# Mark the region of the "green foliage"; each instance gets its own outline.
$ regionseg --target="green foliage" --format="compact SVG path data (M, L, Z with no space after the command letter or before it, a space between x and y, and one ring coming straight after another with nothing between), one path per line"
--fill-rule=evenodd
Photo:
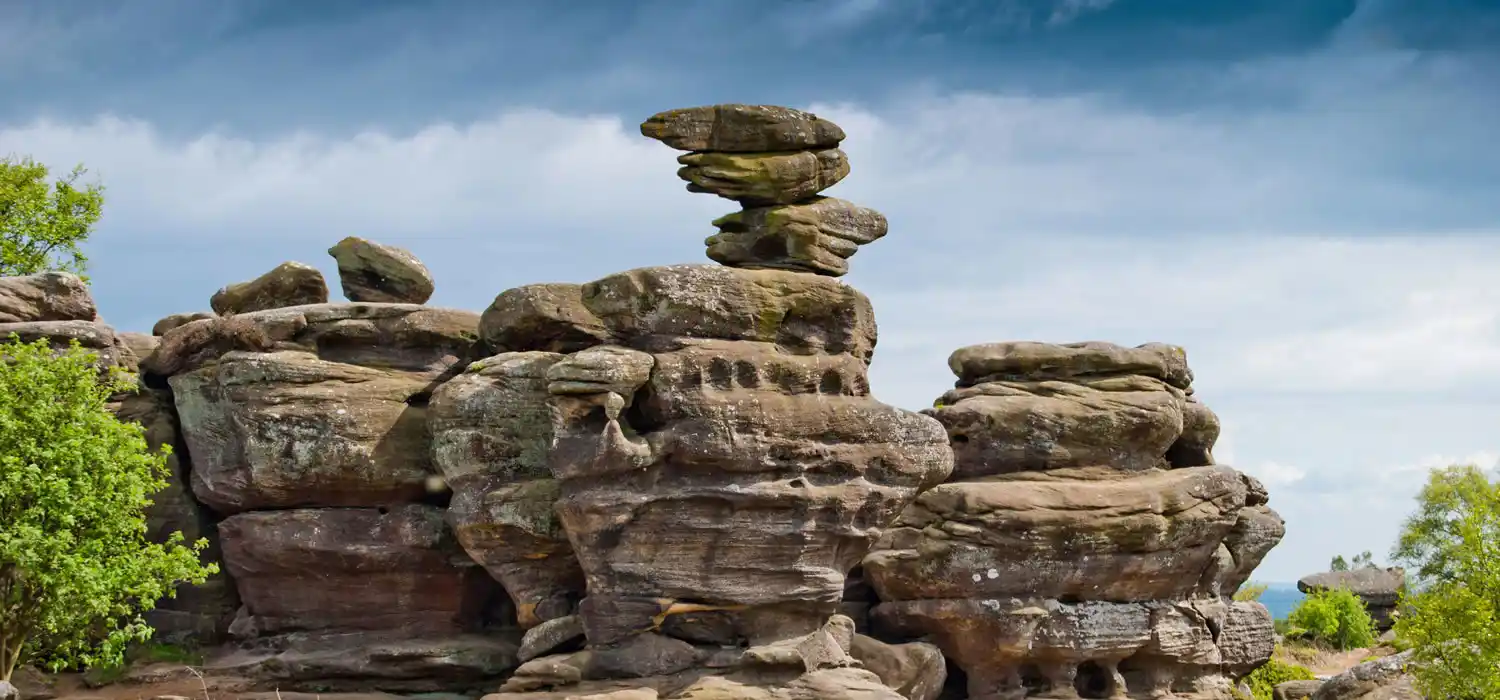
M87 261L79 246L89 235L93 226L100 218L103 200L102 185L92 184L79 188L76 183L87 171L80 165L66 176L49 184L47 167L30 159L0 158L0 276L21 275L50 270L62 270L81 274Z
M1349 570L1349 565L1342 555L1337 555L1330 561L1330 571L1345 571Z
M1397 558L1417 568L1420 580L1426 582L1420 591L1403 593L1403 612L1394 627L1399 641L1413 651L1412 672L1419 688L1428 697L1486 699L1500 697L1500 487L1475 466L1458 465L1434 470L1418 498L1418 511L1405 522L1395 553Z
M1329 590L1319 590L1307 595L1288 616L1288 623L1312 640L1342 650L1362 648L1373 645L1375 637L1373 622L1360 598L1346 588Z
M1302 666L1286 662L1273 656L1267 663L1257 668L1244 679L1251 689L1254 700L1272 700L1274 688L1278 685L1289 681L1302 680L1315 680L1315 676L1310 670Z
M1346 560L1342 555L1335 555L1330 562L1329 571L1348 571L1352 569L1373 568L1378 568L1378 565L1374 562L1372 551L1366 550Z
M112 394L133 389L129 375L116 371L100 375L97 356L77 346L55 352L45 341L25 345L13 336L0 347L0 524L0 663L0 680L9 679L19 662L27 662L53 669L117 664L128 642L147 640L152 632L139 615L183 582L200 583L218 567L199 563L198 553L208 542L185 545L179 532L164 544L147 543L144 510L167 481L166 452L152 453L139 426L118 420L107 405Z
M1264 593L1268 590L1268 586L1264 584L1248 583L1248 582L1240 586L1232 596L1234 601L1258 601Z

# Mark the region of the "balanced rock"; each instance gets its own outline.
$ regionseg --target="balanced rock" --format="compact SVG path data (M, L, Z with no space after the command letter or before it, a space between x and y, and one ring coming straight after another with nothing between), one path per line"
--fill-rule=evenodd
M21 276L0 277L0 324L32 322L71 321L97 321L97 310L89 289L85 282L76 275L60 272L44 272L36 274Z
M679 156L677 161L684 166L678 170L679 177L688 182L688 190L692 192L709 193L751 206L790 204L809 198L833 186L849 174L850 168L845 152L836 148L814 151L747 153L696 152Z
M1401 593L1405 587L1405 569L1398 567L1381 568L1365 567L1343 571L1333 571L1310 575L1298 580L1297 587L1305 595L1320 590L1347 589L1359 597L1375 622L1378 632L1393 628Z
M877 211L835 198L817 197L801 203L751 208L725 216L712 222L721 232L707 239L708 257L730 267L781 269L840 276L848 272L848 259L862 246L883 237L889 228L886 218Z
M222 288L211 297L210 306L217 315L240 314L286 307L328 303L329 293L321 271L305 264L296 262L286 262L253 280L232 284Z
M651 116L639 127L643 135L660 141L675 149L687 151L712 151L734 153L811 150L835 147L846 137L843 130L833 123L810 113L784 107L760 105L725 104L672 110Z
M1268 659L1275 644L1271 616L1259 602L1232 602L1231 595L1285 532L1281 518L1268 508L1263 484L1228 467L1212 465L1218 420L1191 396L1191 374L1182 349L1160 343L1129 348L1098 342L1077 344L1001 343L961 348L949 360L959 382L928 411L946 427L956 459L951 481L920 494L863 560L862 571L876 593L871 628L889 637L930 639L967 674L970 698L1169 696L1180 689L1221 692Z
M345 296L351 302L425 303L434 293L433 279L427 268L408 250L351 236L344 239L329 249L328 253L336 259L342 290Z
M547 371L565 356L547 352L517 352L493 356L471 364L465 372L434 390L427 413L434 461L453 493L447 516L464 550L502 584L515 605L522 629L570 615L583 595L583 575L553 508L561 491L547 464L552 434Z
M555 412L550 467L562 485L557 510L588 581L580 611L595 664L651 634L703 645L768 644L815 632L839 609L847 573L900 510L952 470L945 436L935 420L878 403L869 394L866 362L874 343L874 321L864 296L830 278L773 270L741 270L712 266L675 266L628 271L584 286L583 303L605 326L618 345L594 347L568 356L547 370Z

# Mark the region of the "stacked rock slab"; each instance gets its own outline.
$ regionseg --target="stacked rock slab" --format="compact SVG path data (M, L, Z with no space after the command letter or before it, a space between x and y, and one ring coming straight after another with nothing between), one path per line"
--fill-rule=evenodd
M297 272L298 283L250 283L260 291L236 293L255 303L214 306L229 315L189 321L165 331L142 369L170 386L187 452L192 455L191 488L197 499L224 518L219 525L224 565L233 577L243 604L229 632L244 642L241 649L213 660L214 668L261 678L284 689L309 684L326 688L354 678L362 688L443 689L494 678L515 665L516 633L495 627L511 615L497 586L459 547L445 521L447 493L431 464L425 408L434 388L472 360L479 318L471 312L392 303L323 303L292 305L322 285Z
M711 192L745 203L748 228L731 236L740 252L723 260L729 266L681 265L628 270L570 290L509 300L488 326L498 345L515 348L506 327L544 328L543 337L592 338L591 346L556 358L520 353L491 360L527 366L527 382L542 363L553 416L548 465L558 484L557 515L584 575L587 590L577 615L588 646L581 652L536 658L522 666L497 698L559 698L625 691L642 698L933 698L945 678L940 652L926 643L892 647L856 634L852 620L838 614L847 574L916 494L942 481L952 469L952 456L940 423L881 403L871 397L867 373L877 330L867 297L834 279L854 245L828 247L821 237L840 224L872 241L867 229L818 217L856 208L816 196L847 173L839 128L815 116L783 108L728 105L663 113L645 122L642 132L693 153L681 158L690 190ZM771 210L792 211L781 227ZM884 220L866 209L862 221Z
M987 700L1032 697L1226 697L1233 680L1265 662L1273 648L1272 618L1262 605L1229 598L1285 532L1280 518L1266 506L1266 491L1255 479L1213 462L1211 452L1219 427L1211 411L1191 397L1192 376L1181 348L1155 343L1131 349L1102 342L1059 345L1020 342L964 347L949 360L960 381L927 412L945 425L956 457L952 480L920 495L863 561L863 570L881 600L873 612L873 628L882 635L931 639L967 674L970 698Z

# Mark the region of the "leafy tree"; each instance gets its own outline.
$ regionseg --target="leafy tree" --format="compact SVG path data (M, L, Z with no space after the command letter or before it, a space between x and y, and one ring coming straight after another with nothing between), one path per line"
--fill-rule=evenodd
M1330 561L1330 571L1348 571L1350 567L1348 563L1342 555L1337 555Z
M102 186L95 184L80 187L76 184L86 171L81 165L54 183L48 183L48 167L28 158L0 158L0 276L21 275L50 270L62 270L82 274L86 259L80 248L100 217L103 200Z
M1328 590L1317 590L1306 596L1289 614L1288 619L1291 626L1314 641L1344 650L1370 647L1375 641L1374 624L1361 599L1346 588Z
M1406 520L1394 556L1417 569L1422 588L1402 594L1404 613L1396 622L1395 631L1402 644L1413 650L1412 674L1426 697L1483 700L1500 697L1500 482L1493 482L1476 466L1459 465L1433 470L1418 497L1418 511Z
M1352 569L1378 568L1374 562L1371 551L1366 550L1352 558L1350 565Z
M198 556L207 541L186 545L178 532L163 544L147 543L144 510L167 481L166 452L152 453L140 426L118 420L108 405L111 395L134 388L129 375L116 370L100 376L97 356L76 345L56 352L45 340L25 345L13 335L0 348L0 536L0 680L8 680L20 662L36 663L54 669L117 663L127 642L148 639L152 631L139 615L183 582L200 583L218 567L200 564Z

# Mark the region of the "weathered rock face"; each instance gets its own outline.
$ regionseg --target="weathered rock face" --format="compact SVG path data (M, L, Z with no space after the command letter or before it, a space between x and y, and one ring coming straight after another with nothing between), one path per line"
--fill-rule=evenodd
M329 297L328 289L321 272L305 263L287 262L251 281L232 284L222 288L211 297L210 306L217 315L240 314L293 306L328 303Z
M327 304L247 313L228 318L196 321L168 332L146 365L147 371L169 375L187 444L194 458L193 489L200 500L225 515L251 509L311 506L375 506L416 501L426 497L431 469L424 407L433 387L470 353L479 320L474 313L409 305Z
M215 318L217 314L203 311L172 314L162 318L154 324L151 332L152 336L163 336L170 330L194 321Z
M502 629L514 615L495 581L463 551L445 519L448 493L434 469L426 413L432 390L467 365L477 340L478 314L406 304L304 304L193 321L167 331L143 366L147 374L170 384L188 452L193 456L192 489L201 501L227 517L220 525L224 564L244 601L230 633L254 644L243 653L221 661L226 668L290 688L320 679L360 677L381 687L434 689L493 677L515 664L517 633Z
M471 364L467 371L435 390L428 411L434 461L454 493L447 515L466 552L504 586L514 603L523 629L570 614L583 596L583 575L553 508L560 489L547 465L552 435L546 372L564 356L546 352L512 352L490 357Z
M967 674L970 698L1162 696L1173 692L1216 693L1269 658L1274 643L1270 614L1259 604L1228 599L1285 531L1280 518L1267 507L1264 486L1229 467L1214 466L1211 452L1218 418L1190 396L1192 375L1181 348L1158 344L1129 348L1105 344L998 343L960 349L949 361L960 381L927 412L945 425L956 457L952 480L918 496L863 562L863 572L881 601L873 610L873 630L894 637L929 637Z
M1368 567L1343 571L1333 571L1310 575L1298 580L1297 588L1305 594L1319 590L1348 589L1361 599L1379 631L1390 630L1394 625L1396 612L1402 591L1405 587L1405 570L1399 567L1379 568Z
M479 330L482 343L487 352L498 353L525 351L541 351L563 353L574 352L607 342L609 335L602 322L583 306L580 285L563 283L546 283L521 286L502 292L482 315Z
M843 130L834 123L806 112L778 106L728 104L665 111L648 118L641 126L641 134L662 142L675 149L687 151L714 151L732 153L795 151L836 147L845 137Z
M630 271L585 286L583 301L622 345L597 347L571 355L547 370L558 416L551 466L563 485L558 511L589 580L582 611L591 642L604 647L658 626L695 642L756 643L809 633L833 613L842 597L845 576L885 525L921 490L941 480L951 468L944 434L930 418L882 405L869 396L865 361L874 342L873 318L862 295L832 280L812 275L703 266L678 266ZM688 612L707 622L671 629Z
M1311 700L1422 700L1423 696L1415 687L1410 676L1406 674L1406 667L1411 661L1411 652L1408 651L1362 663L1327 680L1311 696Z
M342 290L346 298L352 302L425 303L434 293L434 283L430 272L411 252L401 248L381 244L356 237L347 237L327 251L337 262Z
M397 631L414 636L459 632L482 619L494 590L486 575L464 557L445 526L442 508L417 503L383 508L310 508L251 512L231 516L220 523L225 560L243 595L247 616L235 622L237 635L332 629Z

